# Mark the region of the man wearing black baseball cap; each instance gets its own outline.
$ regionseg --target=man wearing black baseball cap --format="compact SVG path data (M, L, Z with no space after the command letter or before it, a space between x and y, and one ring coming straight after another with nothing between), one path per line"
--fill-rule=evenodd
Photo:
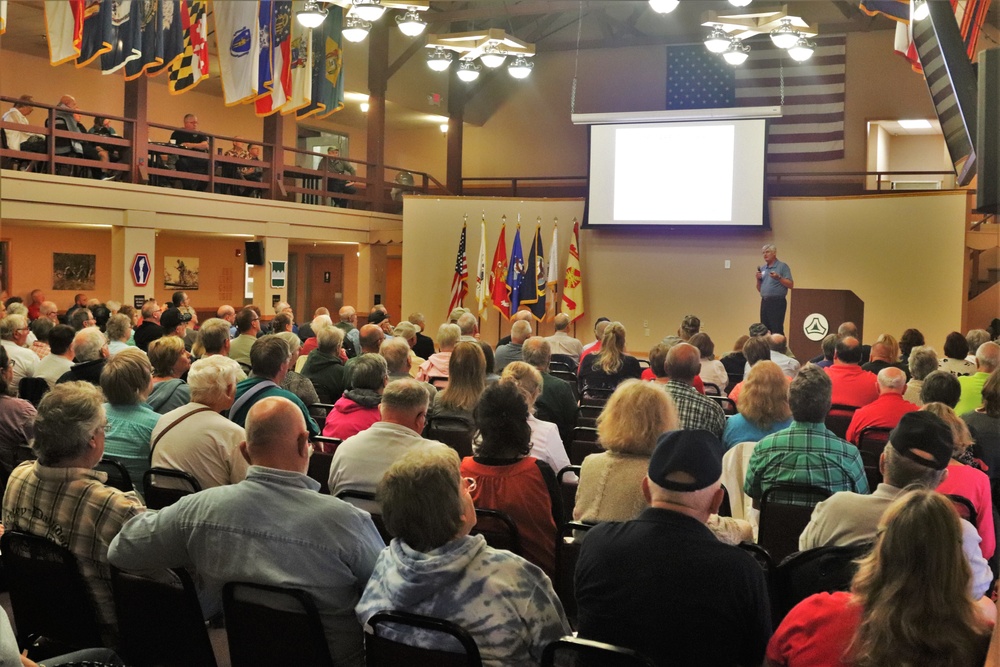
M705 525L710 515L718 510L724 496L720 482L723 447L716 436L704 430L682 430L661 434L641 487L650 506L635 519L624 523L602 523L588 531L579 556L575 582L579 612L579 637L633 648L657 664L677 666L760 665L771 630L769 600L762 569L745 551L720 542Z
M799 539L799 548L803 550L826 546L844 546L874 541L879 521L884 511L907 487L935 489L945 479L952 452L952 437L950 429L941 418L926 410L905 414L893 431L879 461L879 469L884 479L871 495L844 491L836 493L816 506L810 521ZM979 546L981 539L975 527L963 519L962 524L963 549L972 571L972 593L976 600L989 592L992 574Z

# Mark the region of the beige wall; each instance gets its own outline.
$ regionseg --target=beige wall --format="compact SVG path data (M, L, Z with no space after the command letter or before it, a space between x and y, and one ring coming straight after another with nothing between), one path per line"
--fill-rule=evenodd
M731 348L732 342L758 319L759 300L752 277L764 242L777 243L780 257L791 266L797 288L851 289L866 303L865 340L870 343L883 331L898 336L908 327L918 327L932 344L940 345L948 332L961 327L964 192L906 196L821 199L784 199L771 202L772 231L697 231L681 233L657 229L633 231L587 229L580 232L586 315L578 322L577 337L588 341L594 319L603 316L622 321L629 333L628 348L643 355L664 336L675 332L685 314L697 314L721 353ZM559 217L559 266L564 269L572 216L581 203L532 200L414 198L408 201L404 213L403 312L423 310L433 331L447 313L454 258L464 214L469 214L468 251L470 274L474 275L479 245L478 211L487 210L487 262L492 259L502 213L508 214L508 255L517 211L525 212L522 231L529 230L521 242L527 255L536 211L565 210ZM497 340L497 314L493 311L483 329L484 339ZM548 247L551 237L551 214L543 215L543 241ZM551 324L542 324L541 331L548 336ZM464 304L473 305L472 295Z
M189 257L199 259L199 289L194 291L188 290L191 303L196 309L215 308L223 304L230 304L238 308L244 302L244 243L246 239L227 237L215 238L205 235L192 235L160 233L156 241L156 264L153 268L155 298L162 303L170 300L174 290L164 287L163 275L166 257ZM266 304L259 304L266 315L271 316Z

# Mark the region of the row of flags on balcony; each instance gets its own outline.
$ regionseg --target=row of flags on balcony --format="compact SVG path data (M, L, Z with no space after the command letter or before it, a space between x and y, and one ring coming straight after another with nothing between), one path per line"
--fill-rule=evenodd
M485 321L491 306L507 320L523 306L528 307L537 322L554 318L560 300L557 293L559 280L558 257L558 224L554 225L550 249L553 258L547 263L545 259L540 223L536 228L526 262L520 236L521 226L517 225L508 261L506 238L506 224L502 223L491 265L486 265L487 233L485 218L481 223L480 247L476 271L475 312ZM574 220L573 233L570 243L561 299L561 310L574 322L584 314L582 281L579 246L579 223ZM467 227L463 225L456 260L448 313L462 305L468 292Z
M277 113L324 117L342 108L344 94L342 40L343 8L330 4L326 20L316 29L303 28L293 17L304 5L304 0L261 0L221 1L193 0L45 0L44 7L50 61L54 66L72 61L80 68L99 60L104 75L122 71L127 80L168 72L170 93L179 94L192 89L209 76L209 14L213 19L225 105L253 104L259 117ZM6 27L6 2L0 2L0 32Z

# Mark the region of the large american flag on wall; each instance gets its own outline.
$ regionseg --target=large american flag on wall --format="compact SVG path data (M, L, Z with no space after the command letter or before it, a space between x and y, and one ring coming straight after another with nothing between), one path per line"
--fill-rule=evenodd
M783 49L776 48L766 36L748 43L751 47L748 60L740 66L730 66L719 56L711 53L701 44L667 47L667 109L686 109L770 106L783 106L783 116L770 121L767 152L768 162L795 162L833 160L844 158L844 121L846 38L843 34L813 37L816 48L811 59L801 64L792 60ZM784 101L782 105L782 82L784 90Z

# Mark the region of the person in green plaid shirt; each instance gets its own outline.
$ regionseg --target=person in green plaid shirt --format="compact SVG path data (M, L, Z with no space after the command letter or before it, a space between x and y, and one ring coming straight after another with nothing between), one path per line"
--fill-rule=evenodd
M810 364L801 370L789 388L789 401L794 421L790 427L761 439L751 455L744 484L744 492L754 499L755 506L767 488L780 483L791 483L818 486L831 492L850 491L862 494L870 492L859 450L854 446L839 438L826 428L824 422L831 405L832 383L822 368ZM805 494L789 494L788 502L810 506L815 503Z

